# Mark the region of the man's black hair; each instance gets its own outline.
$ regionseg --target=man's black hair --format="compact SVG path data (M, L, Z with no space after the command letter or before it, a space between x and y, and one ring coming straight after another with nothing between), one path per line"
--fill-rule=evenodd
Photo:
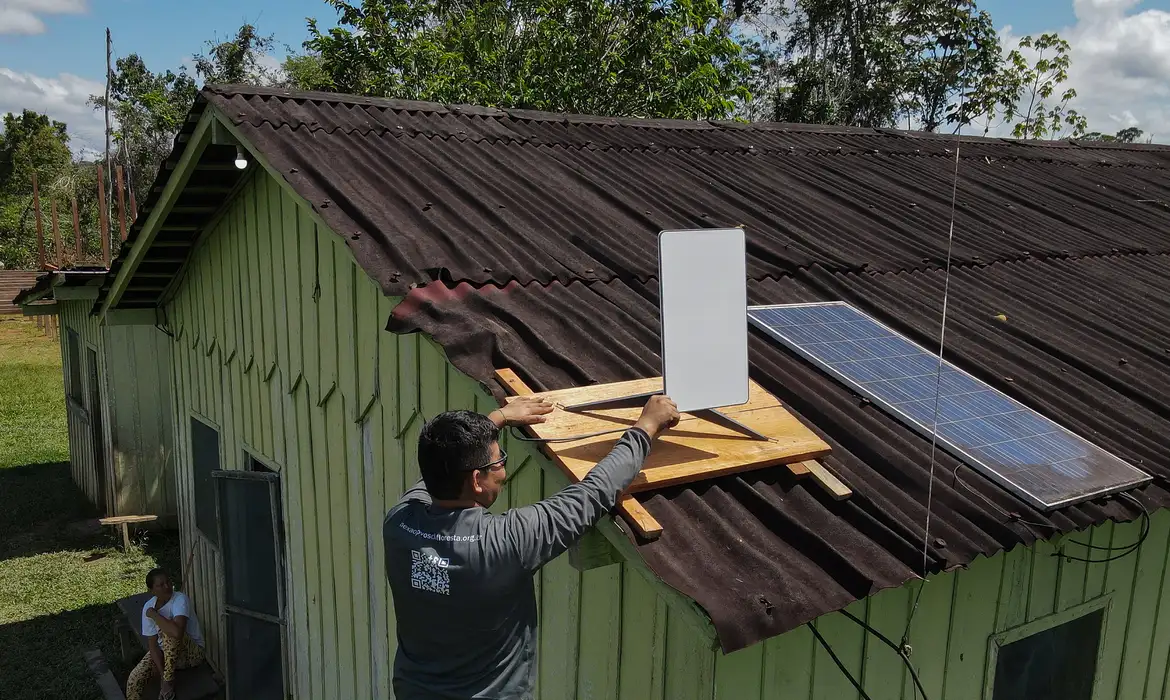
M442 413L424 425L419 438L418 459L421 473L428 491L434 499L454 499L459 497L469 470L486 465L491 458L490 445L498 440L498 427L486 416L472 411L459 410Z
M146 578L146 584L148 589L152 588L155 582L158 577L168 575L164 569L160 568L154 568L147 573Z

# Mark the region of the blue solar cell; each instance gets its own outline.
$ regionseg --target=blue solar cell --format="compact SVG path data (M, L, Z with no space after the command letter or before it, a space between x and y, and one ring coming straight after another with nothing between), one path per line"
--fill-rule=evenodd
M1149 480L1150 476L1079 437L948 362L939 363L938 356L846 304L830 302L749 308L750 322L847 385L865 395L927 437L937 433L939 444L991 479L1042 509L1050 509L1136 486Z

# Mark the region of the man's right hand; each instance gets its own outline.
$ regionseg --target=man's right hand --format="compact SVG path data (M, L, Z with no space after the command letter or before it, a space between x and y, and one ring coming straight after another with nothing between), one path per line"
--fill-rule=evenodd
M657 394L650 398L635 426L643 430L653 439L678 423L680 419L680 414L675 403L668 396Z

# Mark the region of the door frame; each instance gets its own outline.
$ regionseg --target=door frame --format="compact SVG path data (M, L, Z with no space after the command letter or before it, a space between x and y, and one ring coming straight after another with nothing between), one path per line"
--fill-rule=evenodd
M218 543L220 556L219 582L221 606L220 617L224 634L224 651L226 664L233 663L229 653L231 646L228 623L229 614L241 615L279 625L280 630L281 660L281 673L284 696L288 697L290 684L289 641L289 624L286 601L288 597L286 589L288 564L284 546L284 514L281 491L280 472L260 472L248 470L216 470L211 473L215 485L215 505L219 539ZM224 532L220 493L220 484L218 480L234 480L264 482L268 484L274 543L274 551L279 569L275 578L277 582L277 616L246 609L227 603L226 570L229 565L228 549L224 547ZM228 681L229 671L224 669L228 700L234 700L233 692Z

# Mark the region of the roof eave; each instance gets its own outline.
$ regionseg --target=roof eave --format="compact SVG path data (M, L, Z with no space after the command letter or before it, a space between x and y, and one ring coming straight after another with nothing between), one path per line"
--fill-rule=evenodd
M218 121L212 110L204 110L180 157L179 161L161 195L159 204L152 209L124 264L120 268L97 315L104 317L120 301L136 271L143 261L154 240L195 168L202 153L212 141L212 124Z

